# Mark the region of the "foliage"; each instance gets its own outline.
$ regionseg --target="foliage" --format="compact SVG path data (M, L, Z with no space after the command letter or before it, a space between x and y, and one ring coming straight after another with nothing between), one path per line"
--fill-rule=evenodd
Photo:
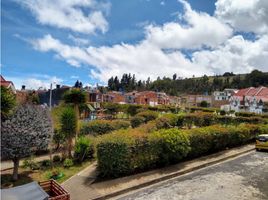
M65 168L68 168L73 166L74 164L72 159L68 159L68 158L64 160L63 165Z
M173 128L171 129L157 131L155 132L150 135L150 140L152 141L153 145L157 145L153 148L158 152L158 161L162 164L167 165L172 163L176 163L186 156L190 150L190 143L188 138L186 134L178 129Z
M151 111L147 110L149 111L144 111L137 114L136 116L143 117L145 120L144 119L145 123L146 123L157 118L158 117L158 113L154 111Z
M73 90L69 90L65 92L63 98L65 103L74 104L82 104L86 102L86 93L79 89L71 89Z
M1 93L0 91L1 99L1 121L2 121L8 118L8 117L11 113L16 104L16 98L15 96L10 89L8 89L5 87L1 86Z
M57 129L54 130L53 141L56 145L56 150L59 149L60 145L64 143L65 141L65 136L62 131L58 131Z
M111 125L110 121L106 120L92 120L94 121L87 122L82 124L81 131L80 129L81 133L82 134L99 135L105 134L114 130L113 126Z
M53 158L53 162L60 162L61 160L61 159L60 155L54 155Z
M116 103L104 103L103 106L104 110L105 108L105 113L113 115L116 115L117 112L119 112L120 105Z
M127 114L130 114L128 115L133 116L137 114L139 109L141 108L141 105L134 105L131 104L127 107L127 111L126 109Z
M47 149L49 141L50 136L52 132L52 124L47 110L39 106L31 105L20 105L16 110L14 114L4 122L2 123L1 132L1 157L13 160L14 164L18 165L18 162L21 158L29 156L39 150L43 150ZM14 165L14 180L18 177L15 171L19 167Z
M51 160L47 159L45 161L44 159L41 163L41 166L46 167L50 167L52 164Z
M89 137L81 136L80 136L77 141L75 145L74 152L75 150L75 158L80 162L81 162L86 158L92 158L94 153L93 144Z
M209 105L207 101L201 101L200 106L201 107L205 108L209 107Z
M61 125L61 130L60 130L64 135L65 138L73 138L75 136L76 124L76 119L74 109L70 107L66 107L63 111L61 115L60 121Z
M235 75L231 72L227 72L223 74L223 76L218 75L209 77L205 75L201 77L195 78L185 78L177 77L174 79L175 76L170 77L158 77L156 81L151 81L149 77L147 80L148 81L136 80L134 73L133 75L125 73L120 80L118 77L111 77L108 81L108 89L116 91L127 91L127 92L135 90L141 91L148 90L160 91L168 93L170 95L177 95L185 93L192 94L201 94L205 92L210 94L214 91L218 90L222 90L226 88L244 88L254 86L254 87L263 86L268 86L268 73L259 71L254 69L251 73L244 75Z
M130 123L131 123L131 127L133 128L137 128L136 127L140 126L140 125L145 123L145 118L141 116L134 116L133 118L132 116Z
M166 128L164 129L175 127L177 126L180 127L183 125L183 120L184 116L182 115L167 113L169 114L166 114L162 116L157 119L156 120L156 125L158 129L159 129Z
M71 154L72 148L72 140L76 133L77 124L76 119L76 115L73 108L69 107L66 107L63 111L61 115L60 121L61 125L61 130L60 130L66 140L68 140L67 147L68 145L68 156L70 157L73 155Z
M92 120L94 121L87 122L82 124L81 130L81 134L88 134L96 136L96 135L100 135L105 134L111 132L115 130L121 129L125 129L130 127L130 122L121 120Z

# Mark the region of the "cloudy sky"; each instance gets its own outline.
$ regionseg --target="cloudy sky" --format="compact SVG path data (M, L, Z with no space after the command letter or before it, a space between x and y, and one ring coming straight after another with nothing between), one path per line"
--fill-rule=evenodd
M2 2L1 10L2 18L2 29L1 70L4 77L14 82L18 89L23 83L29 88L47 87L52 82L71 85L79 78L85 85L106 84L108 78L125 73L136 74L137 79L145 79L149 76L153 79L159 76L172 76L175 72L181 77L221 74L227 71L238 73L247 73L254 69L268 71L268 0L205 0L201 1L193 0L186 1L181 0L63 0L11 0Z

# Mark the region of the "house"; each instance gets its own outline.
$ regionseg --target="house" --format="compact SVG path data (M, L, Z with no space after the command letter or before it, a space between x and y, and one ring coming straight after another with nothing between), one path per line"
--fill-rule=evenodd
M261 86L257 88L252 87L246 88L240 90L236 93L230 98L230 110L233 110L237 112L242 111L258 113L263 113L265 105L268 103L268 88L266 87Z
M213 93L213 97L212 106L215 107L220 107L224 105L229 104L229 101L232 96L239 90L235 89L225 89L222 91L214 91Z
M185 95L181 97L182 101L184 98L184 106L189 107L193 107L200 106L201 102L205 101L206 102L207 102L209 106L212 106L213 97L210 95Z
M135 99L134 103L139 104L145 105L149 105L153 106L158 105L158 97L156 92L152 91L141 91L143 92L139 92L135 94Z
M1 74L0 76L0 80L1 78L0 85L9 89L10 89L15 95L16 91L15 87L12 81L9 81L5 80L5 79Z
M107 92L106 94L103 94L103 102L107 102L114 103L124 104L125 102L125 97L121 92L113 91L109 91L111 92Z

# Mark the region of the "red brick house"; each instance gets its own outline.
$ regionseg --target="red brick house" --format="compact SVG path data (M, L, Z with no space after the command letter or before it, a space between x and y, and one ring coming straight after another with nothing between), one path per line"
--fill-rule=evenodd
M125 103L125 99L124 95L120 92L114 91L110 91L112 92L109 92L105 94L103 94L103 102L118 103L123 104Z

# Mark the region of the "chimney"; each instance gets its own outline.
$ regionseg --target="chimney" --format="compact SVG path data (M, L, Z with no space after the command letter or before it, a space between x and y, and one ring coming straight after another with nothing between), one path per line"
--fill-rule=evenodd
M26 88L26 86L24 85L22 85L21 90L25 90Z
M60 89L60 85L58 83L56 86L56 89Z

